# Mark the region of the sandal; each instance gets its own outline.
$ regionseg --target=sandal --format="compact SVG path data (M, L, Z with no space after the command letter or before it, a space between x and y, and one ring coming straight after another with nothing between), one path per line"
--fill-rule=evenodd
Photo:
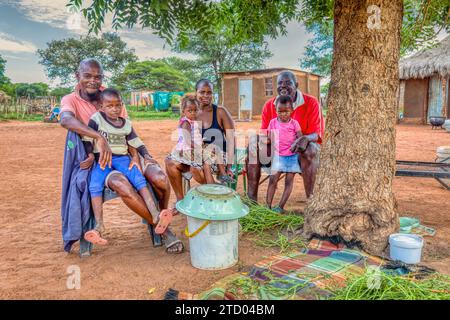
M166 253L176 254L180 254L184 252L184 245L182 241L178 239L177 238L174 234L170 234L172 235L166 235L164 239L163 237L163 242L166 248ZM174 251L170 251L168 250L179 243L181 243L181 250Z
M283 213L284 211L281 207L277 206L275 208L274 206L271 210L277 213Z
M107 245L108 243L108 241L106 239L102 238L98 230L93 229L88 231L84 234L84 239L89 242L93 244L103 245Z
M222 184L235 183L235 180L231 177L228 175L220 175L219 178L219 180Z
M154 230L156 234L162 234L164 233L171 222L173 218L173 209L163 209L160 213L158 223Z

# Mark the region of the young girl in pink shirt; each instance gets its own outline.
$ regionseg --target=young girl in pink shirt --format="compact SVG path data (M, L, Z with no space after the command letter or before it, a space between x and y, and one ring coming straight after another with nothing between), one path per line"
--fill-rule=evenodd
M291 151L291 147L294 143L296 139L302 135L300 126L297 120L290 118L293 111L293 102L290 96L282 95L277 98L275 102L278 117L271 120L268 127L268 134L269 140L272 145L273 155L271 169L271 173L266 199L266 203L268 207L277 212L283 212L286 203L293 189L293 183L295 174L301 172L299 161L298 154ZM272 209L272 202L277 186L278 181L282 173L286 173L285 182L285 187L279 205Z

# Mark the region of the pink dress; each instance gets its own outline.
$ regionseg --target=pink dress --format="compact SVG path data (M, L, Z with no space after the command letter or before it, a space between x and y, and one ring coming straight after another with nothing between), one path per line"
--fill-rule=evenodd
M174 149L168 157L173 160L187 165L202 168L202 138L200 128L202 123L198 121L193 121L185 117L182 117L179 122L178 129L178 139L177 144ZM185 129L181 128L184 122L188 122L190 124L191 130L189 134L190 140L185 142L185 136L182 134ZM193 136L194 148L193 150L191 144L192 141Z

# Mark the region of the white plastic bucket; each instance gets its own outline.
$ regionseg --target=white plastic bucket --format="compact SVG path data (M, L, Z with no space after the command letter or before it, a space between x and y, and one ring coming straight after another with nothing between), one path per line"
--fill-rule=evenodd
M207 270L219 270L231 267L237 263L238 259L238 234L239 224L237 219L224 221L220 220L210 221L187 216L187 220L188 226L185 234L189 237L191 263L195 268Z
M423 244L423 239L421 236L413 234L406 234L396 233L389 236L390 250L390 258L393 260L399 260L405 263L410 264L415 264L420 263Z

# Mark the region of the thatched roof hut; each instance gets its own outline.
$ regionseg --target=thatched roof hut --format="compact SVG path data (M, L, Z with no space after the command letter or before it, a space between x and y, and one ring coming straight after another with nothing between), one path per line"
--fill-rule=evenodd
M446 36L436 47L427 50L423 50L411 56L401 60L399 66L400 84L399 107L404 116L405 121L411 122L428 123L431 116L450 116L449 82L450 72L450 36Z
M411 56L400 61L400 79L404 80L412 78L417 79L423 79L435 75L439 75L442 77L446 77L450 76L450 36L446 36L435 48L421 51Z

